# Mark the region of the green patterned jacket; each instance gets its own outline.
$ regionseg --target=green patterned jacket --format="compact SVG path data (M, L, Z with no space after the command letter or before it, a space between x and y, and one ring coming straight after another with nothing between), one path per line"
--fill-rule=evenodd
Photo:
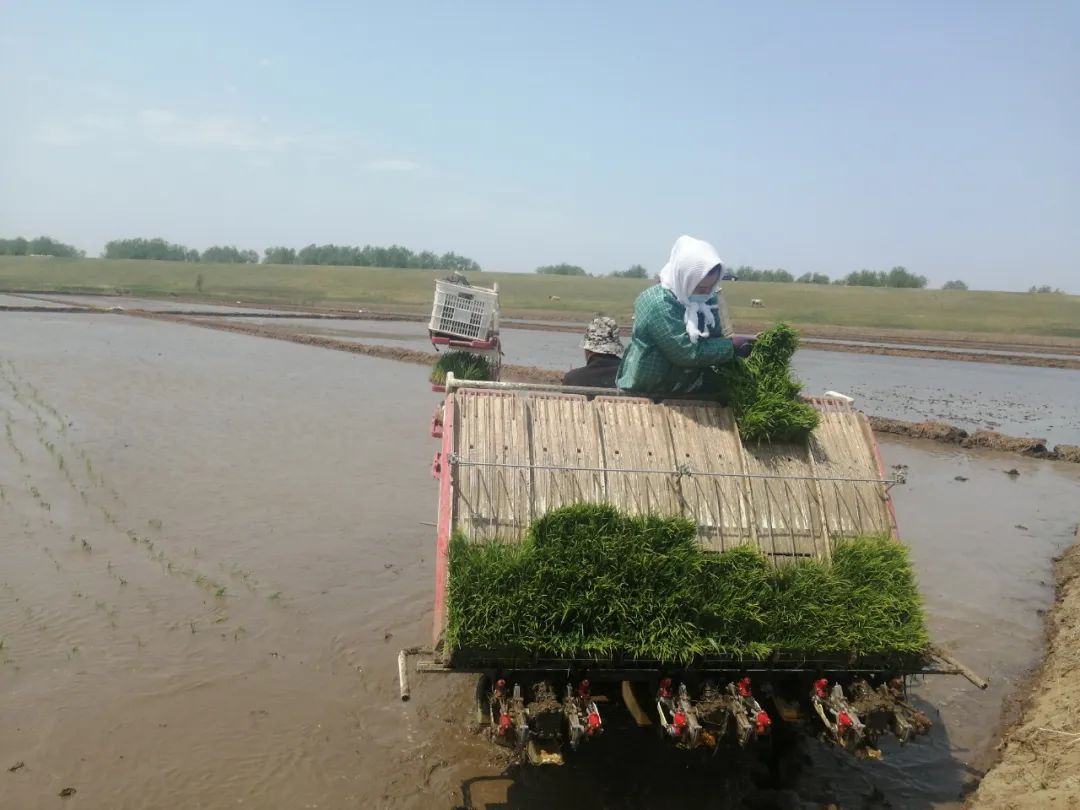
M732 341L722 336L719 318L710 331L710 336L700 338L696 344L691 342L684 323L684 308L670 291L657 284L640 293L635 303L635 315L632 336L619 368L617 384L620 389L656 396L699 393L705 394L718 393L716 376L710 373L710 367L728 362L734 357ZM714 296L709 303L715 307L716 300Z

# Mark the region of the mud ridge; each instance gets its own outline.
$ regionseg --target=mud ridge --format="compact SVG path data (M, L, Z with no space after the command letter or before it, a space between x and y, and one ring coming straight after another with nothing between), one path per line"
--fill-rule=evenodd
M993 431L980 429L972 433L948 423L937 421L912 422L877 416L869 416L871 426L875 432L898 435L910 438L925 439L967 448L978 448L1017 454L1033 458L1080 463L1080 446L1059 444L1052 449L1048 448L1046 440L1041 438L1015 437Z
M973 810L1017 810L1053 807L1074 807L1080 795L1080 533L1078 529L1076 543L1056 560L1057 591L1055 604L1047 616L1048 651L1041 666L1031 679L1030 691L1023 701L1020 718L1005 735L999 746L1000 759L988 772L967 806Z
M360 343L319 336L300 334L290 331L263 326L203 320L201 316L195 317L138 310L130 310L122 314L158 320L163 320L225 331L257 336L348 352L355 354L427 366L433 363L434 353L413 349ZM562 373L529 366L511 365L502 365L503 376L509 381L558 384L562 379Z

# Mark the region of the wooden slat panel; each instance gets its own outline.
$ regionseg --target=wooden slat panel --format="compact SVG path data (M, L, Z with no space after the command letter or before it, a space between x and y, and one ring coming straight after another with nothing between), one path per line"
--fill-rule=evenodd
M730 409L706 403L690 402L686 403L670 403L667 407L669 425L677 462L692 470L726 473L740 475L744 473L741 444ZM720 551L742 544L755 542L749 487L745 478L727 477L687 476L681 480L681 489L685 504L685 514L698 522L700 542L707 548Z
M598 418L608 474L608 502L629 514L653 514L666 515L681 514L682 498L677 476L666 474L616 473L619 469L674 470L676 464L664 406L640 399L599 397L590 403Z
M820 425L811 438L810 447L816 473L821 478L877 478L879 474L875 459L869 447L860 421L862 417L857 412L836 410L822 412ZM890 522L884 485L870 482L841 482L821 480L819 484L824 506L825 522L832 537L890 533Z
M457 468L455 515L458 527L471 539L489 539L496 536L507 540L520 538L531 520L532 487L530 470L510 467L484 467L462 463ZM524 399L509 393L461 390L455 394L457 407L455 452L466 461L520 465L530 465L528 423Z
M790 445L745 443L743 447L746 471L754 475L777 476L769 479L751 478L749 484L754 511L754 520L759 546L764 553L778 561L828 557L829 545L822 525L820 497L813 480L803 480L813 475L807 447L803 445Z
M554 466L604 468L601 438L595 413L584 396L572 395L533 395L527 400L531 427L531 454L536 467ZM607 500L604 473L576 470L563 472L536 468L533 475L533 510L536 515L542 515L558 507L581 502L601 503Z
M706 548L722 550L741 543L754 543L774 561L829 557L831 538L889 532L892 525L885 486L876 482L821 480L836 478L878 479L879 474L872 436L864 428L861 415L834 401L814 401L822 412L821 425L806 445L742 444L729 410L707 403L674 402L658 405L644 399L600 397L591 401L575 395L473 391L456 392L455 451L461 459L525 467L477 467L463 462L456 467L454 524L472 539L520 538L533 518L572 502L607 502L630 514L682 514L697 520L700 541ZM529 469L529 464L543 467L602 468L608 471ZM678 475L678 468L726 475ZM659 473L619 473L629 469L663 470Z

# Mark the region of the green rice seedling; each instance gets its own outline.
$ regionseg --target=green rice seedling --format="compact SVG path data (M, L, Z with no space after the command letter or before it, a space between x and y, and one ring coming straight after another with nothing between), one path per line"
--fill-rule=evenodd
M534 522L522 543L470 542L460 534L451 541L446 642L451 651L512 651L536 656L641 659L685 662L700 656L725 655L756 661L775 652L857 655L922 655L928 643L921 602L905 547L889 538L862 538L835 544L832 564L813 561L774 568L755 547L739 547L720 553L702 550L696 543L694 524L681 518L627 517L609 506L585 504L559 509Z
M195 576L194 581L199 587L218 598L223 598L227 592L226 586L218 581L204 575L199 574Z
M791 375L790 364L799 343L797 332L786 324L779 323L759 335L747 360L738 359L714 370L721 380L743 439L750 441L801 441L819 424L819 415L813 407L800 400L801 384Z
M470 352L460 351L452 351L441 355L433 366L430 376L430 381L436 385L444 385L448 373L453 373L456 379L465 380L491 380L493 375L490 364L484 356Z

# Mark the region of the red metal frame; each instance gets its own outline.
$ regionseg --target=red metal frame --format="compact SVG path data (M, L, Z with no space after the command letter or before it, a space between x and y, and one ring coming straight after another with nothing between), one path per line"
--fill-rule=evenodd
M437 544L436 551L433 644L437 646L445 624L447 578L448 574L448 560L452 521L452 467L447 461L453 450L453 441L455 417L454 397L451 395L446 397L443 410L443 430L441 446L441 453L437 456L439 485L439 503L437 523Z
M433 345L437 345L448 346L454 348L460 348L480 350L493 350L498 347L499 343L498 339L494 338L487 340L468 340L456 339L442 336L432 335L430 338Z

